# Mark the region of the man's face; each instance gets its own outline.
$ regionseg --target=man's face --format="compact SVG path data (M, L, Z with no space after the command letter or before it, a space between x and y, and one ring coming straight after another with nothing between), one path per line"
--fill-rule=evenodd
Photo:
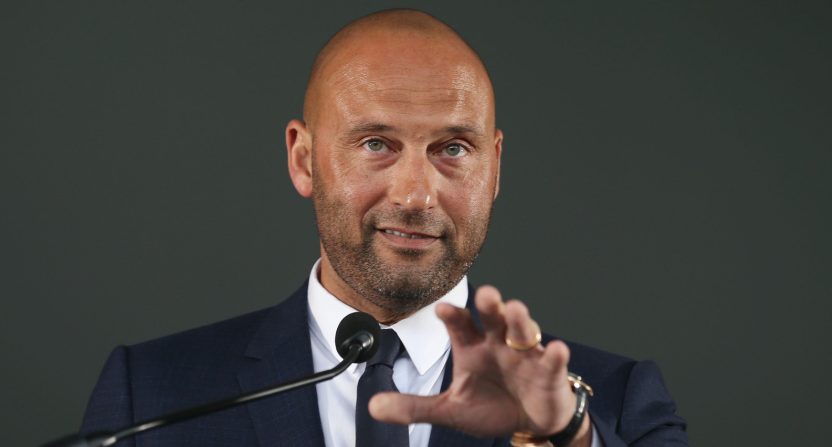
M325 80L318 111L311 126L313 195L324 259L347 285L371 303L393 313L408 314L430 303L452 288L465 275L486 237L492 204L497 192L501 135L494 128L493 101L487 80L479 65L455 59L454 54L440 47L417 50L405 55L393 41L339 64Z

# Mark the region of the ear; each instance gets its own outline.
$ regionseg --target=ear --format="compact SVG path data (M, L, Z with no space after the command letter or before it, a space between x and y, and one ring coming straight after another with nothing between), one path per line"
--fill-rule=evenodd
M495 144L496 166L496 182L494 194L494 199L495 201L499 193L500 181L500 168L502 149L503 138L503 134L501 130L497 129L495 136Z
M290 121L287 125L285 133L288 161L288 168L291 179L295 188L300 195L305 198L311 197L312 193L312 147L311 136L304 122L296 119Z

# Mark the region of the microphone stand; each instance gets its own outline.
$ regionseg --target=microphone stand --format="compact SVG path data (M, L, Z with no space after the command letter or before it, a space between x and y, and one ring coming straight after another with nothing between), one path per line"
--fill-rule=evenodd
M307 377L274 386L261 389L241 396L223 399L196 407L175 412L153 419L138 423L113 433L97 433L84 437L78 434L69 435L43 445L42 447L103 447L112 446L120 440L147 431L214 412L254 401L277 394L328 380L343 372L350 364L354 363L365 348L362 344L351 343L347 354L340 363L331 369L319 372Z

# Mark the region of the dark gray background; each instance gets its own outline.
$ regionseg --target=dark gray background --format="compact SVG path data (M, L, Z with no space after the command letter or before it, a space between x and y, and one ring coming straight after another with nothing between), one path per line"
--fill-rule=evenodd
M498 125L506 132L502 188L488 242L470 277L476 283L494 283L508 296L524 298L548 331L611 351L659 362L696 445L796 445L811 441L823 444L830 403L829 367L831 182L830 7L823 3L624 1L603 2L433 2L417 5L451 23L478 49L492 72L498 99ZM98 2L4 3L0 11L2 131L0 137L2 315L0 356L2 445L33 445L76 428L97 375L110 348L164 335L277 303L300 284L318 254L311 205L296 195L285 172L284 123L300 114L305 79L315 51L347 20L400 2Z

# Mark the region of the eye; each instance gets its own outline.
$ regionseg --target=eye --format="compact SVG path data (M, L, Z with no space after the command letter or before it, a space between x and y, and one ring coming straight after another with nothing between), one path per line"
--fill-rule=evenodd
M363 145L365 148L372 152L380 152L386 149L386 144L382 141L378 139L371 139L366 141Z
M454 143L447 146L443 149L446 154L450 156L455 158L460 157L466 153L466 149L462 145Z

